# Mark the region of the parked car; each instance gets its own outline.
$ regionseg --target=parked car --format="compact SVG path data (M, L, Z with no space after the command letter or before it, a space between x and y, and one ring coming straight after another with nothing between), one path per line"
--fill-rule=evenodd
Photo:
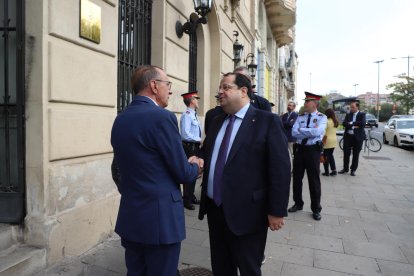
M383 139L383 144L387 144L391 141L393 141L394 146L414 146L414 118L395 118L388 121L387 125L384 126Z
M378 121L375 116L369 113L366 113L366 123L365 127L378 127Z

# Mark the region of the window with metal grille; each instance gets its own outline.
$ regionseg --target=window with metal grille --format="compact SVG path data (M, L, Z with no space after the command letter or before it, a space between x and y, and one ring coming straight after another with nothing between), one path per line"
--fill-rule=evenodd
M118 102L117 104L118 112L122 111L131 101L133 96L133 93L130 81L133 72L138 66L151 63L151 26L152 0L119 0L119 17L118 53Z
M189 33L189 82L188 87L189 91L187 92L192 92L197 91L197 35L196 31Z
M24 35L24 23L23 19L24 11L23 0L0 0L0 108L0 222L21 222L24 216L25 171L24 114Z

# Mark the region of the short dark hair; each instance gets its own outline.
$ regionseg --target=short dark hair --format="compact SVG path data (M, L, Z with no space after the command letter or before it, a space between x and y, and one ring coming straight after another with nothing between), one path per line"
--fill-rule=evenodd
M134 72L131 78L131 84L135 95L139 94L142 91L149 85L150 81L159 77L159 73L158 70L162 70L160 67L152 65L142 65L137 68Z
M193 98L194 97L189 97L191 98L187 98L183 99L184 103L187 107L189 106Z
M351 104L354 103L355 103L355 104L359 109L360 104L359 101L352 101Z
M244 75L251 81L252 81L249 70L246 66L240 66L236 68L235 68L233 72L234 73L239 73Z
M239 87L237 88L245 87L249 90L247 92L249 96L253 93L251 82L249 78L245 75L240 73L234 73L230 72L223 75L223 77L225 77L235 75L235 84Z

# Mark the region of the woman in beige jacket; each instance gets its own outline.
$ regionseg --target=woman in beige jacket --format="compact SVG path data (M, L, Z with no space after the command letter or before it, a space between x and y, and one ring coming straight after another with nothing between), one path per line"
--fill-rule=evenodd
M335 113L332 109L328 109L324 112L328 119L326 131L325 131L323 155L324 155L324 170L325 172L321 175L328 176L333 176L337 175L336 167L334 158L333 153L337 143L336 133L339 123L335 115ZM331 173L329 173L329 165L331 169Z

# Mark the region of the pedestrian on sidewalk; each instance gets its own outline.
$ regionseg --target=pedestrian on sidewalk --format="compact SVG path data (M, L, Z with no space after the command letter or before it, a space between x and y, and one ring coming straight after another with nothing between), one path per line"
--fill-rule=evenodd
M176 117L173 113L165 109L170 95L171 83L166 74L161 68L149 65L144 65L135 70L132 77L132 85L135 95L130 105L116 117L112 130L111 139L116 163L119 167L121 186L121 198L115 230L121 238L121 243L125 250L125 259L128 275L167 276L175 276L177 271L181 241L185 238L184 212L180 186L180 183L192 184L201 172L203 165L203 161L194 157L188 160L183 150Z
M304 107L305 113L299 116L292 129L292 136L298 139L294 146L293 177L293 197L295 204L287 210L290 212L295 212L303 209L304 202L302 198L303 177L306 169L308 178L311 201L311 208L314 220L320 220L322 208L320 204L321 198L320 165L320 156L323 149L322 140L325 133L327 122L327 117L323 114L317 111L317 107L322 96L317 95L309 92L305 92L305 100Z
M219 97L224 113L214 118L204 142L202 150L206 161L206 168L203 178L199 219L203 219L206 214L208 221L212 271L214 276L236 276L238 269L241 276L255 276L261 275L261 268L267 235L267 229L278 230L284 225L284 218L287 214L287 208L289 197L290 171L290 164L286 138L283 132L282 124L278 116L270 112L257 109L252 106L248 94L252 90L250 81L245 75L237 73L227 73L222 78L219 89Z
M197 91L182 94L183 99L186 109L183 113L180 119L180 125L181 135L183 147L187 157L189 158L192 156L198 156L199 154L201 139L201 127L197 115L197 110L199 107L199 99ZM183 200L185 208L191 210L195 210L195 206L192 204L198 204L200 203L194 194L195 186L195 180L194 183L188 184L183 184Z
M288 148L290 155L292 161L293 159L293 144L296 142L296 138L292 136L292 128L298 116L297 112L295 112L296 104L296 103L292 101L290 101L287 107L287 111L281 118L285 131L285 135L286 135L288 142Z
M359 157L360 152L362 148L363 142L366 138L365 129L366 120L366 116L364 112L359 112L359 101L355 101L350 104L350 110L351 112L346 115L343 124L345 128L343 139L344 140L343 147L344 156L343 163L343 169L337 173L342 174L349 173L349 167L351 170L351 176L355 176L355 173L358 167ZM349 166L351 152L352 150L352 163L350 167Z
M321 175L328 176L333 176L337 175L335 160L333 154L335 148L337 144L337 139L336 134L339 123L336 117L335 113L333 109L328 108L325 112L325 114L327 117L327 125L323 139L323 143L324 147L323 151L324 159L323 165L324 167L324 173ZM330 165L331 173L329 173L329 167Z

